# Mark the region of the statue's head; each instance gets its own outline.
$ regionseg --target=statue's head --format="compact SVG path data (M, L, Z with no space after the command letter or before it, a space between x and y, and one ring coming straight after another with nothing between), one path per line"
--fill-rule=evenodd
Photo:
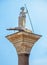
M23 12L25 8L23 7L21 7L21 9Z

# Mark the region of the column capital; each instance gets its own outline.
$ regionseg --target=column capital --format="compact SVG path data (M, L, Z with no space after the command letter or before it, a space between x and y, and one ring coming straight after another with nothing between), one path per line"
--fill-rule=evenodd
M9 41L13 43L16 48L18 54L25 53L26 54L30 54L31 49L36 41L41 37L41 35L33 34L35 33L22 32L19 32L6 36Z

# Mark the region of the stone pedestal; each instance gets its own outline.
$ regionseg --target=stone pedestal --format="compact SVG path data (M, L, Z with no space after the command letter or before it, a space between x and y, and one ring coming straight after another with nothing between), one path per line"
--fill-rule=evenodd
M24 32L22 31L23 32L19 32L6 36L6 37L9 41L13 43L13 44L16 48L18 56L18 65L29 65L29 55L32 48L34 44L41 36L33 33Z

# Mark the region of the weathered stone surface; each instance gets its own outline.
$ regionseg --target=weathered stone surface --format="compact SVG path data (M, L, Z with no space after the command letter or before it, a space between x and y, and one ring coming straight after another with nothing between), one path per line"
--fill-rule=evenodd
M8 40L9 40L13 43L17 50L18 54L24 53L29 54L31 49L36 41L40 38L40 35L32 34L34 33L21 32L17 32L17 33L10 35L6 36Z
M18 54L18 65L29 65L29 54Z

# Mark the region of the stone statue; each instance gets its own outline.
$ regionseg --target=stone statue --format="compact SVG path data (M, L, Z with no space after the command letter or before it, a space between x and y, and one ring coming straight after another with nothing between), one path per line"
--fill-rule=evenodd
M25 13L24 9L26 8L22 7L21 6L21 10L18 20L19 20L18 23L18 27L7 29L8 30L15 30L22 31L31 32L31 30L27 30L29 29L25 28L26 20L26 15L28 12L27 10Z
M25 28L26 20L26 13L28 13L23 10L26 8L22 7L21 10L19 17L19 23L18 21L19 27Z

